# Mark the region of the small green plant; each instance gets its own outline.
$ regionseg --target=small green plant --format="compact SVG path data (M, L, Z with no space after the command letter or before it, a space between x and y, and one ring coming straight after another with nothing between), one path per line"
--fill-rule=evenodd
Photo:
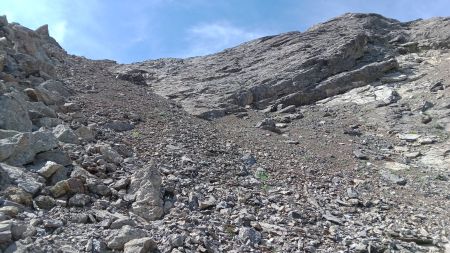
M135 130L134 131L133 130L131 134L133 138L138 138L142 135L141 134L139 131Z
M227 224L223 227L225 227L225 232L231 237L233 237L235 234L235 226L230 224Z
M269 179L269 173L267 171L263 170L257 170L256 173L256 177L262 184L261 189L265 191L267 193L268 189L269 191L269 187L267 183L267 182Z

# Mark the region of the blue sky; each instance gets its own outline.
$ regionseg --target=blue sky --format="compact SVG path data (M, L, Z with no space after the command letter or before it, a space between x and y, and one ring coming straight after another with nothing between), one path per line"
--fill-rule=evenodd
M0 0L0 14L6 14L10 22L16 22L33 29L43 24L49 24L51 34L69 53L84 56L93 59L111 59L124 63L167 57L188 57L213 53L258 37L296 30L303 31L315 24L347 12L374 12L403 21L440 16L450 16L450 0L270 0L117 0Z

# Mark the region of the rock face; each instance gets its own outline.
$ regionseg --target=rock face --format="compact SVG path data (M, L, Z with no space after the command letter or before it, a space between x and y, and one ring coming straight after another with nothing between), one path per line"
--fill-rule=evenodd
M374 14L346 14L329 21L315 26L302 33L294 32L257 39L213 55L183 59L164 59L114 67L113 71L120 77L132 77L142 83L144 79L157 94L179 101L188 112L204 118L219 117L236 110L240 106L250 105L256 108L263 108L270 104L303 105L365 85L372 81L383 77L386 72L395 70L398 66L393 57L401 53L411 52L423 49L449 47L450 32L443 27L448 27L450 21L446 19L437 19L404 23ZM141 72L141 78L136 77Z

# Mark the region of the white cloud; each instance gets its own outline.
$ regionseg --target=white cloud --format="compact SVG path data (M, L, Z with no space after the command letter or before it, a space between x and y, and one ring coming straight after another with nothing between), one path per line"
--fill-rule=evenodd
M215 22L217 23L202 24L194 26L187 30L187 35L185 39L188 43L188 49L184 56L186 57L193 56L204 55L214 53L222 50L256 38L264 36L265 33L257 31L251 31L238 27L234 26L227 22Z

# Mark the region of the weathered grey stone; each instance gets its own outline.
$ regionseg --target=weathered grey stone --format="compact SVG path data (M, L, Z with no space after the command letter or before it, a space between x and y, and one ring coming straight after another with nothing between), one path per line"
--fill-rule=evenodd
M140 229L133 228L127 225L126 225L120 229L117 233L112 235L106 239L108 248L117 250L121 250L123 249L125 244L128 242L132 240L141 238L146 236L146 232Z
M42 168L37 171L40 175L46 178L50 178L54 173L61 169L63 169L64 166L61 165L51 161L48 161Z
M78 144L79 142L77 135L74 132L69 126L64 125L60 124L62 125L59 125L54 128L53 133L58 140L62 142L69 143Z
M64 180L57 183L55 185L50 188L50 191L55 198L57 198L62 196L69 192L69 187L67 183L68 182Z
M0 171L4 171L8 176L10 181L27 192L32 194L36 194L44 185L43 180L38 174L32 173L21 167L17 167L2 163L0 163Z
M70 96L72 94L70 90L66 88L64 84L62 82L54 80L49 80L36 87L36 88L41 94L44 103L48 105L60 104L64 103L65 99L66 98Z
M7 159L2 159L7 163L14 165L21 165L32 162L36 154L42 152L54 149L58 146L57 139L50 132L46 131L38 131L32 132L22 133L9 138L0 140L0 146L4 145L8 146L7 151L8 149L9 154Z
M43 195L40 195L34 199L34 202L38 208L44 209L48 209L47 210L52 208L56 205L56 201L52 197Z
M184 245L185 237L185 236L178 234L174 234L169 236L169 242L171 246L175 248L182 247Z
M135 201L132 205L132 209L134 213L145 219L149 221L159 219L163 214L163 201L161 191L161 185L162 181L161 177L159 173L153 164L145 167L140 170L133 175L129 189L129 193L136 195Z
M39 118L35 123L38 127L46 127L48 128L55 127L58 125L62 124L63 122L61 119L48 117L41 117L43 118Z
M381 174L382 177L386 180L399 185L406 185L407 181L407 180L399 176L388 171L382 171Z
M282 132L277 128L274 120L269 118L267 118L257 124L256 127L273 132L278 133Z
M82 126L75 130L75 134L80 138L85 141L94 141L95 139L95 134L94 130L90 127L84 126Z
M143 238L135 239L125 243L124 248L124 253L148 253L155 252L157 248L156 242L150 238L149 237L145 237Z
M45 163L47 161L52 161L59 164L66 166L73 164L70 158L67 153L66 153L60 149L54 149L49 151L38 153L35 157L35 161L33 162L37 164L41 163Z
M239 239L244 243L249 242L253 244L259 244L261 241L261 233L250 227L243 227L239 229Z
M118 219L113 221L110 226L109 228L112 229L117 229L121 228L126 225L128 225L132 227L135 227L136 225L135 221L131 220L133 219L125 218L120 218Z
M28 114L33 122L39 122L40 119L43 118L47 117L52 118L57 118L57 114L56 114L55 110L41 102L30 102L27 104L28 110Z
M25 101L21 101L15 96L11 95L11 93L0 95L0 129L16 130L22 132L27 132L31 131L32 127L32 123L29 117Z
M36 233L36 229L25 222L21 221L15 221L17 222L13 222L11 227L12 239L15 241L26 238L26 237L35 235Z
M69 201L69 205L72 206L79 207L83 207L87 205L91 202L91 198L88 195L84 194L76 194L70 198Z
M18 215L20 211L19 208L18 208L14 206L2 206L4 207L0 207L0 212L1 212L13 218L17 216Z
M54 219L47 219L49 220L44 220L43 223L44 227L47 228L55 229L60 227L64 226L64 224L62 220Z
M104 184L97 180L92 179L88 179L87 185L90 192L97 194L101 196L107 196L111 195L111 190Z
M21 188L12 186L10 186L2 193L10 200L18 204L28 207L32 205L32 199L33 195L30 193Z
M9 229L8 231L1 231L0 234L0 245L3 244L7 245L8 243L12 241L12 233Z
M61 107L61 109L64 113L80 111L81 110L81 106L79 104L73 103L64 103Z
M117 120L105 124L104 127L107 128L111 129L118 132L128 131L134 129L134 125L130 124L129 122L123 121L117 121Z
M102 154L106 161L111 162L116 164L120 164L123 160L122 156L116 151L108 145L99 145L99 150L100 154Z

